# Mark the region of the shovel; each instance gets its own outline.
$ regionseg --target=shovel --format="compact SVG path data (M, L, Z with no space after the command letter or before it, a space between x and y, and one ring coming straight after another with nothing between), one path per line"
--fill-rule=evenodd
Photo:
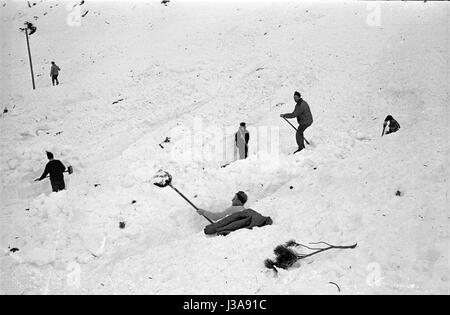
M381 136L382 138L385 133L385 130L387 125L385 122L383 125L383 130Z
M191 201L176 188L172 185L172 177L168 172L161 170L154 176L154 185L159 186L157 187L163 188L168 186L170 187L189 203L195 210L199 210L199 208L194 205ZM215 223L213 221L206 217L207 216L201 215L211 223Z
M297 129L290 121L283 117L284 120L289 124L297 131L298 131ZM310 144L304 136L304 140L309 146Z

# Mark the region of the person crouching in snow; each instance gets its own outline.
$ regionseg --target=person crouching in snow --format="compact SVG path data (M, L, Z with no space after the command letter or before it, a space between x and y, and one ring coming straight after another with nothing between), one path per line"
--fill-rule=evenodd
M239 151L239 159L246 159L248 156L248 144L250 136L249 133L246 128L246 123L242 122L238 130L235 135L235 144Z
M244 206L248 199L248 198L245 192L241 191L237 192L239 193L236 193L232 200L232 203L231 207L230 207L225 210L221 212L213 212L202 209L198 209L197 212L201 215L205 216L210 219L210 220L215 221L219 220L227 216L240 211L245 210Z
M50 152L47 152L47 157L49 160L41 177L34 181L40 181L46 178L49 173L50 175L50 180L53 192L57 192L65 189L64 177L63 173L66 169L62 162L54 159L54 155Z
M390 115L388 115L385 119L383 124L383 128L382 137L385 133L384 132L387 125L388 125L389 129L387 130L386 134L389 134L398 131L400 128L400 126L398 122ZM389 126L388 124L389 122Z

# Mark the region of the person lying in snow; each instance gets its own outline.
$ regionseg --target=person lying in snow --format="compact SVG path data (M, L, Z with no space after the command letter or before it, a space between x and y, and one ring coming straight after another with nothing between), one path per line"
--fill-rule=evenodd
M388 115L385 119L383 125L383 131L382 135L386 134L384 132L387 125L389 122L389 128L386 133L387 134L389 134L398 131L400 128L400 126L398 122L390 115Z
M236 193L232 200L232 206L223 211L218 213L216 212L212 212L202 209L198 209L197 212L201 215L208 217L209 219L213 221L217 221L229 215L245 210L244 206L248 199L248 198L245 192L241 191L237 192L239 193Z
M213 213L202 209L198 209L198 213L206 216L211 215L216 218L223 218L216 222L206 226L204 230L205 234L210 235L214 234L225 235L242 228L252 229L254 227L261 227L267 225L271 225L273 222L270 217L265 217L251 209L245 209L244 206L247 200L247 195L241 191L235 195L232 202L232 206L223 212L219 213Z

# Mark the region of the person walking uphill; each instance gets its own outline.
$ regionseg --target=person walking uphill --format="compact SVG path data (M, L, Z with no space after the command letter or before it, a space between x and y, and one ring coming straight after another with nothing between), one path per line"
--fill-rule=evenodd
M58 78L59 72L60 71L62 70L56 65L54 61L52 61L51 64L52 64L50 74L51 79L52 77L52 83L54 87L56 82L56 85L60 85L59 84Z
M296 103L295 110L291 113L281 114L280 117L288 119L297 118L299 125L296 135L296 141L298 145L298 149L293 154L299 152L305 148L304 141L304 132L308 127L312 125L313 119L308 103L301 98L301 95L297 90L294 94L294 99Z
M54 155L50 152L47 152L47 156L49 160L41 177L34 181L40 181L46 178L49 173L50 175L50 179L53 192L57 192L65 189L64 177L63 173L66 169L62 162L54 159Z
M246 123L242 122L238 130L235 135L235 144L239 151L239 159L246 159L248 156L248 144L250 137L249 133L246 128Z

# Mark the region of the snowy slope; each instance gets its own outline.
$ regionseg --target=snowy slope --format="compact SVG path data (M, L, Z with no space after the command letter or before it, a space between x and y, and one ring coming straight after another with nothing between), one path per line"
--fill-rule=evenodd
M1 2L1 106L9 111L1 115L1 249L1 292L6 294L109 293L180 294L338 294L331 281L339 284L343 294L390 293L448 293L449 255L448 245L449 113L448 107L449 3L380 3L380 26L368 26L367 17L374 9L361 2L253 2L172 1L166 8L157 2L84 2L79 12L89 11L78 26L67 25L73 2L38 2L30 9L25 2ZM170 188L162 189L152 185L152 177L161 167L174 175L174 184L199 207L218 211L228 206L235 191L245 190L250 198L248 206L275 220L272 226L234 232L226 237L206 237L202 231L207 222ZM290 239L303 243L325 241L339 245L359 244L356 249L319 254L288 271L281 270L277 277L263 265L263 260L272 256L273 247ZM278 116L293 109L292 93L299 89L312 108L315 123L304 135L315 145L294 157L295 140L292 128ZM45 150L50 150L66 164L72 164L76 173L66 177L67 191L51 194L48 182L34 183L46 164ZM241 121L247 121L251 135L250 159L219 167L233 160L232 136ZM32 91L24 35L17 30L25 19L33 21L39 30L30 37L37 89ZM400 132L380 138L382 121L390 113L401 124ZM51 59L61 67L60 86L52 87L48 73ZM158 146L166 137L171 137L171 143ZM119 222L126 222L125 229L119 229Z

